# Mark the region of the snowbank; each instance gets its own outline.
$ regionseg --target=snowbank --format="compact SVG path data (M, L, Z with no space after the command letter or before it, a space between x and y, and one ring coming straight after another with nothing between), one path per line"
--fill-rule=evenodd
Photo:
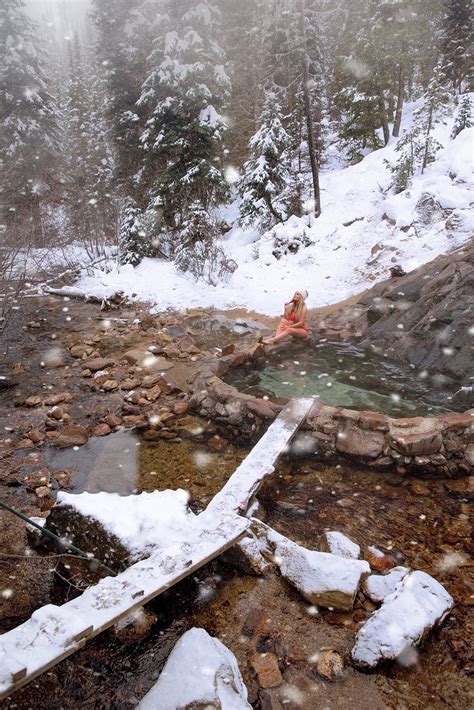
M119 290L131 297L148 302L158 310L191 308L196 306L220 308L240 307L271 315L281 314L283 302L297 289L307 288L309 292L308 307L323 306L349 297L387 277L389 266L398 261L409 271L463 244L474 230L474 217L469 209L473 193L471 153L474 129L465 129L452 141L450 137L453 122L451 118L447 123L437 125L435 136L445 148L438 153L436 161L414 179L409 189L395 196L389 190L392 178L385 161L396 162L395 138L384 148L369 154L359 164L349 167L323 170L320 176L323 212L316 221L313 215L295 217L260 236L253 230L244 230L236 225L236 202L219 211L221 217L234 225L222 240L224 248L239 266L226 283L213 287L195 281L193 277L177 272L172 264L159 259L146 259L136 268L125 266L107 273L98 269L80 279L79 286L91 295L106 297ZM453 228L446 228L446 216L441 213L429 224L411 226L416 217L416 205L422 194L428 194L443 208L455 209L456 223ZM275 236L287 239L300 237L304 234L311 242L310 246L300 248L296 254L287 254L278 259L273 255ZM405 106L403 127L409 127L413 109L418 105L414 103Z

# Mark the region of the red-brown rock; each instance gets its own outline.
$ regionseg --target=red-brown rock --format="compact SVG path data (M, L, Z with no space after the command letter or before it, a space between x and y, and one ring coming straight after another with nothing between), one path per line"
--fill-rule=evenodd
M272 407L266 400L260 399L255 399L247 401L247 406L248 410L255 414L259 417L267 419L275 419L276 414Z
M82 427L75 425L71 425L59 433L59 435L55 441L56 446L60 448L66 448L74 446L78 446L86 444L88 440L88 435L86 430Z
M208 440L207 444L209 448L213 451L218 453L222 452L226 449L228 445L228 441L222 437L218 435L214 435Z
M434 429L423 432L419 432L412 434L398 434L392 433L390 440L391 445L402 454L406 456L420 456L432 454L440 451L443 442L441 433Z
M340 452L363 457L376 458L382 454L384 442L385 440L383 434L376 431L367 431L354 427L349 426L338 431L336 442L336 449Z
M104 370L115 365L115 361L110 358L100 358L100 357L84 361L80 364L82 369L87 369L93 372Z
M111 433L111 429L109 425L104 422L97 425L91 430L91 434L95 436L103 436L107 435Z
M278 687L283 681L279 668L276 655L272 653L264 653L262 654L255 654L251 657L250 662L256 673L259 686L262 688Z

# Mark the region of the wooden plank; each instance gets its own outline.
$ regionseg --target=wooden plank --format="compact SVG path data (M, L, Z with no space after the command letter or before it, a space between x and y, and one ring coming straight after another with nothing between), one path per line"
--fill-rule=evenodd
M222 516L209 515L204 512L197 519L200 523L191 531L187 541L153 554L148 558L136 563L115 577L108 577L88 589L79 597L59 607L48 605L38 610L23 624L0 636L0 667L4 668L5 659L16 658L14 672L0 677L0 699L7 697L11 692L24 685L85 645L87 641L191 574L231 547L244 536L249 525L249 521L234 514ZM53 630L58 629L56 638ZM68 625L69 620L75 624Z
M223 511L245 512L252 498L265 478L273 473L278 459L282 454L316 401L314 397L308 398L294 398L289 402L220 491L210 502L207 509L218 514Z

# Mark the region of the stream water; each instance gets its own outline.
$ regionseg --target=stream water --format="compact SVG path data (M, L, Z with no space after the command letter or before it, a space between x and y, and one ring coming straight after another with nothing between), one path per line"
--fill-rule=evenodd
M425 416L452 410L451 399L458 385L448 385L446 379L440 376L431 376L426 372L416 372L412 369L366 353L352 344L319 342L315 344L292 343L269 354L265 365L260 368L246 365L230 370L225 380L247 394L284 397L316 395L327 404L361 410L374 410L393 416Z

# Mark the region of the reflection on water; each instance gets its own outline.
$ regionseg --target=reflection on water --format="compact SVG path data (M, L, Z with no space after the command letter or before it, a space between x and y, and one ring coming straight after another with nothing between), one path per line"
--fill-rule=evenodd
M53 448L45 449L45 461L50 469L72 469L71 489L75 492L115 492L125 495L146 491L183 488L190 492L191 498L201 508L221 488L248 452L229 444L223 453L212 452L205 444L187 440L149 442L142 439L134 432L125 430L103 437L92 437L88 443L77 450L71 449L60 450Z
M453 385L451 392L446 385L439 387L444 378L430 378L427 372L417 373L411 369L359 351L352 345L344 343L320 343L314 344L291 344L275 353L271 353L264 367L257 370L254 365L235 368L229 372L226 381L246 393L261 396L266 395L284 397L316 395L327 404L334 406L343 406L359 410L375 410L394 416L406 416L431 415L452 409L450 400L457 385Z

